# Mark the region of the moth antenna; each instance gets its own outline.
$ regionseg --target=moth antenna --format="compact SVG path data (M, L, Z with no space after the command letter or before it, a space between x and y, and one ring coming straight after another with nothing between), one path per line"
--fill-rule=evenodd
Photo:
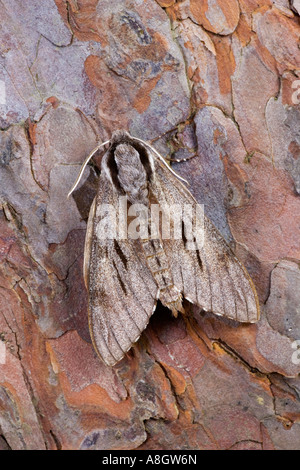
M107 141L106 141L97 146L88 156L83 163L80 169L80 171L77 177L75 182L72 187L67 196L68 199L70 195L71 195L78 185L85 169L88 163L95 153L103 146L109 143L111 141L109 140Z
M147 142L141 139L134 137L134 140L136 140L142 143L151 149L157 156L163 164L167 167L170 172L180 180L184 182L188 185L189 185L188 181L183 178L176 173L167 163L165 159L160 155L154 147L153 147Z

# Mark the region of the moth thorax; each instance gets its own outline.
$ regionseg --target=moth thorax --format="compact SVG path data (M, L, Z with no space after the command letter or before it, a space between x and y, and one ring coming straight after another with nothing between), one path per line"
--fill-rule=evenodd
M115 160L117 167L119 184L127 196L129 201L133 203L137 203L148 204L148 187L147 174L143 165L138 151L130 145L124 143L117 146L114 153Z

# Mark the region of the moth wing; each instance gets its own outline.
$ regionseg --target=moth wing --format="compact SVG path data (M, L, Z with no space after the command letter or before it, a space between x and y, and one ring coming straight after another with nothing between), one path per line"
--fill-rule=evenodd
M96 205L96 197L95 197L92 204L90 209L89 214L86 231L85 241L84 252L83 273L85 285L88 290L88 277L90 260L92 241L92 235L93 223Z
M87 255L89 259L88 289L89 293L89 324L91 337L95 348L98 354L107 365L111 366L118 362L137 340L147 325L156 305L158 294L158 288L147 265L139 240L126 239L102 238L100 225L104 221L99 209L101 204L109 204L113 211L118 207L119 197L105 177L100 175L99 187L93 215L92 238L91 242L87 242Z
M259 302L253 283L246 269L208 218L204 214L204 222L200 238L204 238L204 243L196 250L186 250L184 237L178 240L170 239L163 240L164 247L169 261L175 286L180 290L185 298L207 311L241 322L256 322L259 318ZM156 199L162 204L163 202L169 206L173 204L192 204L194 209L197 202L185 186L163 162L155 158L156 179L153 181L152 190Z

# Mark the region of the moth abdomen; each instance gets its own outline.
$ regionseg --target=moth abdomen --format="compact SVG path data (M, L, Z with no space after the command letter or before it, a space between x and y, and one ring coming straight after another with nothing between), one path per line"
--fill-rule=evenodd
M161 240L158 238L156 239L147 239L141 240L142 246L148 266L159 289L159 298L162 303L171 310L174 316L177 316L177 312L179 311L183 312L182 302L182 298L181 294L174 284L173 278L166 254Z

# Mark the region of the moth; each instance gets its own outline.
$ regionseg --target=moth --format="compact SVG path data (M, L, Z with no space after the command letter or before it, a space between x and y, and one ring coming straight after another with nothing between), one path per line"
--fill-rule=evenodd
M178 213L183 206L195 206L197 202L184 183L163 158L150 144L123 131L115 131L110 140L101 145L110 144L102 159L98 190L90 210L87 226L84 255L84 279L88 291L89 327L92 341L97 354L110 367L119 362L138 339L146 327L159 299L176 317L178 312L184 313L183 298L207 311L241 322L251 323L259 320L259 304L254 285L247 271L209 219L204 214L196 234L188 234L186 220L180 220L182 232L180 237L163 237L161 223L156 219L154 235L148 230L138 231L135 237L126 237L126 228L130 226L129 219L123 221L121 237L103 224L105 216L103 208L117 209L122 201L129 212L132 207L142 208L146 225L150 225L150 206L169 207L176 207L176 212L168 211L168 219L173 228L178 224ZM70 193L75 189L87 163L99 146L88 156ZM116 222L112 217L112 226Z

